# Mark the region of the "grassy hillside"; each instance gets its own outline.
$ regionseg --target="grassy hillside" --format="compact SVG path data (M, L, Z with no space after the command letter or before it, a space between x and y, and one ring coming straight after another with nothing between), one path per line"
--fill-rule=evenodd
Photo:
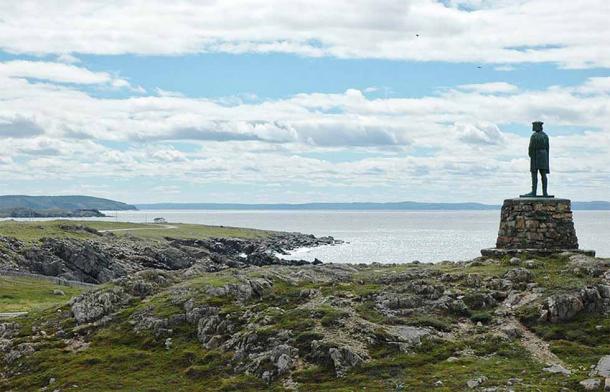
M115 235L120 236L129 235L149 239L161 239L168 237L189 239L194 238L226 237L239 238L264 238L271 232L261 230L214 226L187 224L168 224L164 225L154 224L144 224L121 222L98 221L54 220L52 221L29 222L21 221L0 221L0 236L12 237L25 241L37 241L45 237L56 238L73 238L82 239L98 237L102 232L111 232Z

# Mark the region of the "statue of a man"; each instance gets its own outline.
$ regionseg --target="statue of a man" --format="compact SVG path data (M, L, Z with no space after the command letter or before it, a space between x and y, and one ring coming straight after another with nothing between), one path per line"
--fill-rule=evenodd
M532 182L532 190L529 194L521 195L521 197L536 197L537 193L538 177L538 172L540 172L543 190L543 197L553 197L548 195L547 189L548 183L547 174L550 174L549 159L549 139L547 135L543 130L543 122L537 121L533 123L533 134L531 137L529 147L530 167Z

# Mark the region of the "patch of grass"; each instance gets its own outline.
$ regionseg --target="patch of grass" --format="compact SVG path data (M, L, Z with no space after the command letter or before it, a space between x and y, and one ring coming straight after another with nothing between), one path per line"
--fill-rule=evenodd
M483 324L488 324L493 319L493 315L489 312L483 311L479 311L481 312L473 312L470 317L471 321L475 323L481 322Z
M355 308L359 315L363 318L371 322L382 324L388 322L387 317L383 315L380 311L377 310L373 301L366 301L357 305Z
M455 320L448 317L437 315L430 315L422 314L402 319L406 325L421 327L431 327L441 331L447 332L450 331Z
M162 240L168 237L186 239L198 239L215 237L224 238L265 238L273 233L269 231L221 226L213 226L189 224L172 224L164 225L103 221L52 220L31 222L19 221L0 221L0 236L13 237L26 242L36 242L45 237L56 238L68 238L85 239L98 237L95 233L75 228L79 226L85 227L100 231L111 231L118 236L130 235L145 239Z
M315 309L314 314L320 318L320 322L323 326L328 328L335 327L338 321L348 316L348 313L335 307L325 305Z
M80 294L85 289L54 284L49 281L27 277L22 277L0 276L0 312L26 312L34 310L38 310L65 303L71 298ZM53 290L62 290L66 295L54 295Z

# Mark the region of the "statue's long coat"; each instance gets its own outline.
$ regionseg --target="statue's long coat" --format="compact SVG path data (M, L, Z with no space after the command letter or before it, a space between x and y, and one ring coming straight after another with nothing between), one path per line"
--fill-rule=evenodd
M529 147L530 167L530 172L535 172L539 170L546 173L550 173L549 160L549 137L542 131L532 134Z

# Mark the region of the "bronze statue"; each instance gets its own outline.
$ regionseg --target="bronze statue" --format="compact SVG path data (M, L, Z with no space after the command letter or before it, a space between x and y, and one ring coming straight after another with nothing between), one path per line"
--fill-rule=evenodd
M549 160L549 139L547 135L543 130L543 122L537 121L533 123L533 134L531 137L529 147L530 167L532 182L532 191L527 194L521 195L521 197L537 197L538 172L540 172L542 183L543 193L543 197L553 197L548 194L548 180L546 175L550 173Z

